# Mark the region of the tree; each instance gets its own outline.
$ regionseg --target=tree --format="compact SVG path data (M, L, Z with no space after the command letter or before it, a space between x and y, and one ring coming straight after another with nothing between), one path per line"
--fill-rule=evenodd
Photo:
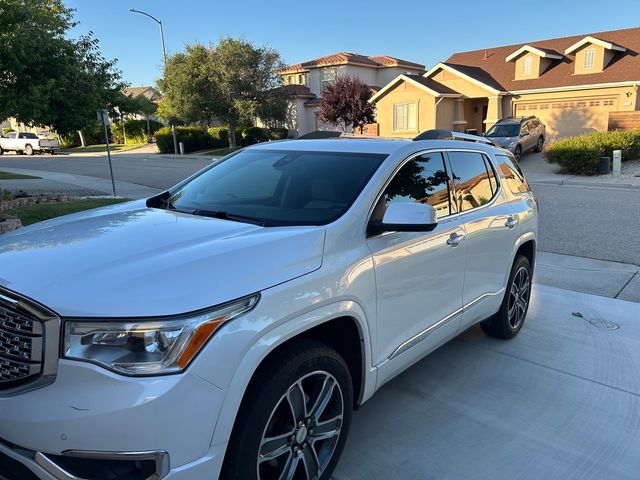
M264 47L257 47L243 40L224 38L215 46L210 45L206 47L200 44L188 45L185 52L174 55L168 60L163 79L157 83L166 96L158 110L165 120L169 117L189 123L203 123L209 125L216 119L229 125L230 147L236 147L235 131L240 122L252 123L256 115L263 114L272 119L284 118L286 103L278 89L281 85L281 79L276 71L283 66L280 57L275 50Z
M64 36L76 23L73 18L73 10L66 7L61 0L3 0L0 4L0 118L15 117L19 122L30 125L46 125L63 134L78 130L96 119L96 111L103 109L114 110L120 92L123 87L120 72L115 69L115 61L106 61L100 53L98 41L89 34L78 39L69 39Z
M322 94L322 98L317 118L332 125L339 126L345 133L350 126L353 130L359 129L362 134L365 124L375 121L375 114L373 106L369 103L372 93L370 87L357 77L342 76L337 78L334 84L326 87Z

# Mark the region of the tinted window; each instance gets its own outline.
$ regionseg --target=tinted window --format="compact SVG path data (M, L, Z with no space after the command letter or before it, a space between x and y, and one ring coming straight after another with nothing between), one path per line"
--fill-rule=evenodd
M224 159L172 193L168 201L169 207L188 213L227 217L233 220L255 221L266 226L303 225L319 225L328 223L340 217L349 208L386 156L374 154L247 149Z
M513 193L522 193L530 191L529 186L516 160L512 156L502 155L497 155L496 157L498 161L498 171L500 176L511 191Z
M448 152L454 183L454 189L452 197L452 203L457 212L461 212L475 208L487 203L492 199L494 193L483 155L475 152L467 152L454 151Z
M519 135L520 128L520 124L496 124L487 131L486 136L489 137L514 137Z
M435 209L438 219L450 214L448 186L448 178L442 153L436 152L422 155L407 162L396 174L387 187L373 214L374 219L381 220L388 205L394 202L417 202L431 205Z
M32 133L20 133L19 136L19 138L28 139L36 139L38 138L36 134Z

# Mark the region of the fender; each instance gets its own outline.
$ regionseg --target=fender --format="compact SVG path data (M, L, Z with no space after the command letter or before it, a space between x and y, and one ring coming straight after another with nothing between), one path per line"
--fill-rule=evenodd
M244 355L233 376L225 397L211 441L212 446L228 442L244 394L255 371L270 353L283 344L310 329L331 320L342 317L351 317L355 320L359 330L363 347L363 381L361 399L360 404L371 397L375 391L376 379L376 369L372 366L371 339L365 313L361 306L352 300L345 300L325 305L312 311L307 312L276 327L266 332L255 340L253 344Z

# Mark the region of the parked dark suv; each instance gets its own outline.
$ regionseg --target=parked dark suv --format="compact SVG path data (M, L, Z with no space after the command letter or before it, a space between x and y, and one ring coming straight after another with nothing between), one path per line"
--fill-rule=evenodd
M517 159L520 159L521 155L530 150L537 152L542 151L545 139L545 126L537 117L533 116L527 117L509 117L500 120L489 129L485 135L495 144L511 151Z

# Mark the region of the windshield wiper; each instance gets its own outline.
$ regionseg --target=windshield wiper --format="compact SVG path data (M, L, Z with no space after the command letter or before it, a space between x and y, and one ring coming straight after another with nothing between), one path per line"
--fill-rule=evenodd
M260 218L248 216L234 214L224 211L213 211L201 209L197 209L190 212L191 214L227 220L253 224L261 226L266 226L266 220Z

